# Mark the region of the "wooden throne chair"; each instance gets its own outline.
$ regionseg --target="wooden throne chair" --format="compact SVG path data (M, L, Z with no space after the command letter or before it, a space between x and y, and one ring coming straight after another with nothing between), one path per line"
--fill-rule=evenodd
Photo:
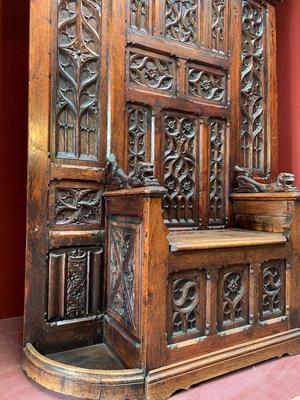
M28 377L50 390L86 399L143 400L165 400L177 391L213 377L275 357L298 353L300 348L300 291L296 288L300 277L300 202L293 175L277 171L278 136L277 131L276 57L275 0L31 0L31 7L27 254L23 368Z

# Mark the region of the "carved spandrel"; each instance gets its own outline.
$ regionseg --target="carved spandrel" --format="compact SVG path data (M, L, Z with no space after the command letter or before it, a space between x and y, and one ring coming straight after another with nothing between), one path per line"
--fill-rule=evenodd
M226 102L227 80L226 74L222 71L212 70L200 65L198 67L196 64L190 65L188 63L187 70L187 79L188 95L201 99L209 101L212 101L224 104Z
M98 161L99 157L98 151L100 130L99 109L100 109L99 98L100 53L101 45L100 29L101 21L101 0L59 0L57 14L58 19L57 34L57 73L54 91L56 96L55 127L55 157L59 159Z
M265 67L265 51L264 44L265 40L266 8L251 0L242 0L242 41L241 64L241 145L240 143L242 165L247 168L254 170L258 173L266 175L265 166L266 137L265 126L265 111L264 107L265 95L265 78L266 74Z
M130 51L129 58L129 82L134 85L166 92L174 92L176 83L176 74L177 66L174 60L155 55L138 52Z
M188 116L173 114L166 114L163 118L164 133L165 137L164 154L164 186L168 192L164 199L164 217L166 222L173 225L181 224L184 225L197 225L196 172L196 121Z
M209 192L209 225L223 225L226 223L225 212L225 143L226 122L221 120L210 120L210 161Z
M165 0L165 35L169 38L176 40L183 43L192 44L196 44L197 40L198 28L197 19L199 8L198 0Z

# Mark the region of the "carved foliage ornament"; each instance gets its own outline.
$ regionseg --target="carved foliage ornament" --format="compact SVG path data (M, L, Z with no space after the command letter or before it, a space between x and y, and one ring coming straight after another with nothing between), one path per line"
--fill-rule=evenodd
M102 200L101 191L94 189L86 189L56 188L55 211L55 224L59 225L78 224L97 224L101 222L101 208Z
M57 158L86 160L91 161L98 161L99 126L99 95L100 45L101 0L59 0L58 4L57 63L56 92L56 114L55 141L56 145L55 154Z
M294 185L295 181L295 175L288 173L280 173L277 178L275 182L267 184L259 183L253 178L253 174L251 170L246 168L242 168L238 166L235 167L236 178L235 180L236 184L235 191L241 193L252 193L267 192L271 193L278 192L298 192L298 188Z
M107 184L109 185L115 183L116 181L121 188L148 187L159 187L160 185L158 181L154 176L154 168L152 164L147 162L138 162L135 169L134 173L129 177L119 165L114 154L111 154L107 160L108 175Z
M197 16L198 0L165 0L165 26L166 36L184 43L195 44L197 40Z
M202 67L188 67L188 91L189 95L201 98L206 100L219 102L224 103L226 99L226 76L224 73L220 73L209 71Z

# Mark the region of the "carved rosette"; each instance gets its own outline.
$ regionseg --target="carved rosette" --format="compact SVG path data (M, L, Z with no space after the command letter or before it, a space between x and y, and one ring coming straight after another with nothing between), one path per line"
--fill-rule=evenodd
M91 161L98 161L99 129L100 125L99 116L99 82L100 58L101 0L58 0L57 21L57 69L54 92L56 93L55 121L55 157L62 159L75 159Z

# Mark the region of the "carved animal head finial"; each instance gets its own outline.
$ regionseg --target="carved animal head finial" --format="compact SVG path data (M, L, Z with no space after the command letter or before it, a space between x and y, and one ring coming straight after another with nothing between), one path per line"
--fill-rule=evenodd
M154 167L151 163L147 162L138 162L136 166L136 168L133 175L132 174L132 178L135 182L135 185L145 186L145 187L149 186L156 187L160 186L159 182L158 181L154 176Z

